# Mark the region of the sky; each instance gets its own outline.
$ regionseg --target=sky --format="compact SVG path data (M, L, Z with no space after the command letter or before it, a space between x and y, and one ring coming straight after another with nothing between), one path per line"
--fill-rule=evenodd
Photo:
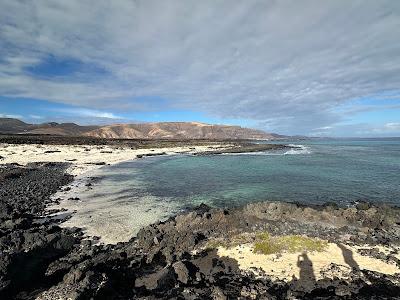
M247 1L193 0L138 0L104 1L100 0L34 1L1 0L0 5L0 117L13 117L34 123L53 121L83 124L97 124L168 121L195 121L219 124L235 124L282 134L318 136L400 136L400 1L352 0L305 0L299 1L279 0Z

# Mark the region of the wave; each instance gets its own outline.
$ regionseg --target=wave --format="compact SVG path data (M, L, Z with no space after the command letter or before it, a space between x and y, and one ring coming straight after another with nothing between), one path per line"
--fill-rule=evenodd
M285 155L291 155L306 154L310 154L312 153L309 147L302 145L289 144L288 146L292 147L295 149L291 149L283 153Z

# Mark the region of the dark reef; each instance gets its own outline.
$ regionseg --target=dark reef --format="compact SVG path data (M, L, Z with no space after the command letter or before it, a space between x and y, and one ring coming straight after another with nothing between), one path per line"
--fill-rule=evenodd
M243 143L238 147L234 147L229 149L217 150L209 151L196 154L199 155L207 155L228 154L249 153L260 152L271 151L287 149L293 148L293 147L285 145L279 144L259 144L247 143Z

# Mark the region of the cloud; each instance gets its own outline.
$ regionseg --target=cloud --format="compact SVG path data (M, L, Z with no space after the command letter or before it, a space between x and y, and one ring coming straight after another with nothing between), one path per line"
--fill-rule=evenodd
M310 135L316 137L336 136L347 137L400 137L400 123L396 122L388 122L390 123L376 124L362 123L342 124L338 124L328 129L320 129L316 128Z
M90 1L27 1L3 0L0 5L0 96L34 98L102 109L139 110L152 110L155 106L148 99L153 96L168 99L168 108L201 111L220 118L251 119L271 130L294 133L311 132L314 128L330 126L348 117L334 110L352 99L374 95L397 102L400 97L400 5L398 1L318 1L222 1L96 1L96 6ZM27 69L46 62L50 56L63 60L73 60L95 68L84 68L57 78L28 73Z
M385 129L392 131L392 130L395 131L399 131L400 133L400 123L392 122L394 123L386 123L384 126Z
M334 128L331 126L323 126L325 127L320 127L312 129L314 132L314 130L317 131L323 131L328 130Z
M28 117L32 119L39 120L45 118L42 116L30 114Z
M23 116L14 114L10 114L0 113L0 118L10 118L19 119L23 118Z
M96 118L105 119L120 120L124 119L124 117L113 114L113 113L96 110L81 108L61 108L59 109L52 109L52 111L56 112L61 113L64 115L76 116L85 117Z

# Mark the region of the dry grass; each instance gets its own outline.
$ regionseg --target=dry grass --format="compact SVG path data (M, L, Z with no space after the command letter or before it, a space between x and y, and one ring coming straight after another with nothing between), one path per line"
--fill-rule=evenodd
M291 253L306 251L312 252L313 251L322 252L328 245L327 241L321 240L321 239L298 235L276 236L277 237L270 236L268 232L264 232L257 235L256 240L254 244L254 250L256 253L267 254L265 255L279 253L285 251Z
M270 254L275 254L283 252L295 253L305 251L311 252L314 251L320 252L326 249L328 242L320 239L299 235L271 236L267 231L254 234L240 234L228 239L225 238L221 239L215 239L208 241L206 248L210 249L214 249L219 247L230 248L240 245L252 243L254 246L254 252L267 255Z

